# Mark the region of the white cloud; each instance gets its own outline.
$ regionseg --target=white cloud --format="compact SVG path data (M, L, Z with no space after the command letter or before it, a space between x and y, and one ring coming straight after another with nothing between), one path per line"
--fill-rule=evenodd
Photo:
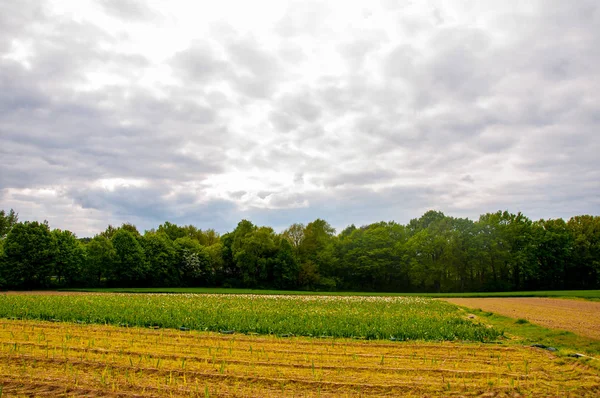
M499 208L525 212L533 217L563 217L600 211L598 116L600 56L596 50L599 37L600 12L596 2L438 1L406 3L382 2L180 1L49 0L45 2L14 0L0 4L0 208L14 207L24 218L49 219L53 227L68 228L81 235L93 235L110 223L130 221L148 229L165 220L230 231L243 216L277 227L321 217L329 220L337 227L393 219L403 223L431 207L470 218Z

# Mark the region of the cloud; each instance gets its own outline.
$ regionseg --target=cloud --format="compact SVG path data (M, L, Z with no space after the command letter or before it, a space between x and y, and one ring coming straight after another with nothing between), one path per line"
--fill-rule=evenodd
M346 185L357 185L361 186L366 185L375 184L382 181L386 181L394 178L395 174L391 171L387 170L374 170L370 171L366 171L348 172L333 176L329 178L325 181L325 185L329 187L336 187Z
M49 219L53 227L68 228L83 236L93 235L109 224L130 221L147 230L166 220L229 231L244 217L281 229L293 223L325 218L340 230L347 225L392 220L405 223L431 207L455 215L473 217L499 209L519 210L536 219L600 212L600 181L598 89L600 8L595 2L473 3L345 3L343 7L321 2L260 2L252 7L236 4L245 15L233 15L231 2L202 5L180 2L102 1L76 6L61 1L7 1L0 3L0 208L14 207L24 219Z
M100 4L109 15L128 21L142 21L154 19L158 16L154 11L143 2L138 0L100 0Z
M258 98L267 98L273 94L275 89L284 72L279 63L279 59L261 47L260 43L253 40L246 39L242 39L229 44L227 49L231 62L234 66L234 75L232 79L237 89L248 96Z
M175 54L172 60L172 65L177 75L184 82L191 85L209 82L222 78L228 74L228 64L222 59L219 56L209 43L202 41L196 41L187 48Z

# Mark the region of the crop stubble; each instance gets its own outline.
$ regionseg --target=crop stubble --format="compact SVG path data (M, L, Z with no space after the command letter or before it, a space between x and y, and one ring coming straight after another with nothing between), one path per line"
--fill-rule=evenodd
M600 340L600 302L577 300L545 298L449 298L444 300L457 305L473 308L477 308L513 318L521 318L548 328L567 330L586 337Z
M600 376L597 371L570 359L558 358L545 351L529 348L488 344L360 341L334 339L284 338L269 336L225 335L214 333L165 329L157 330L97 325L81 325L69 323L15 320L0 320L0 383L3 387L3 396L24 395L47 396L72 395L101 396L324 396L475 396L485 394L492 396L592 396L600 394Z

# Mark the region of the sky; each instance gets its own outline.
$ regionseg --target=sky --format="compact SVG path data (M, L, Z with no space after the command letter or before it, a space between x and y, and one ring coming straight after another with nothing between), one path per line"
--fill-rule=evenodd
M52 228L69 229L81 237L96 235L110 224L133 223L141 230L153 228L166 221L224 232L233 230L241 218L281 231L292 224L324 219L339 231L346 226L393 220L403 224L432 208L451 216L477 219L480 214L499 210L520 211L534 220L600 213L600 4L597 0L563 1L316 1L0 0L0 209L16 209L20 220L48 220Z

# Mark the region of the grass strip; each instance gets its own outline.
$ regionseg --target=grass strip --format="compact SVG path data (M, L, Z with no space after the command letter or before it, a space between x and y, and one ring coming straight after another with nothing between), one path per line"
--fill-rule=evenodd
M303 291L291 291L248 289L224 288L195 288L86 288L58 289L64 291L99 292L114 293L177 293L200 294L246 294L269 295L314 295L337 296L383 296L396 297L396 296L444 298L455 297L470 297L474 298L493 297L551 297L580 298L594 300L600 300L600 290L572 290L550 291L494 292L450 293L396 293L374 292L325 292Z
M493 328L504 331L503 340L506 344L525 345L529 346L536 345L557 348L555 354L561 356L566 356L578 353L582 353L594 357L600 357L600 341L578 335L569 331L546 328L529 322L523 319L516 319L477 309L461 307L464 311L474 315L482 322L492 326ZM593 361L595 367L600 368L600 361L597 360Z

